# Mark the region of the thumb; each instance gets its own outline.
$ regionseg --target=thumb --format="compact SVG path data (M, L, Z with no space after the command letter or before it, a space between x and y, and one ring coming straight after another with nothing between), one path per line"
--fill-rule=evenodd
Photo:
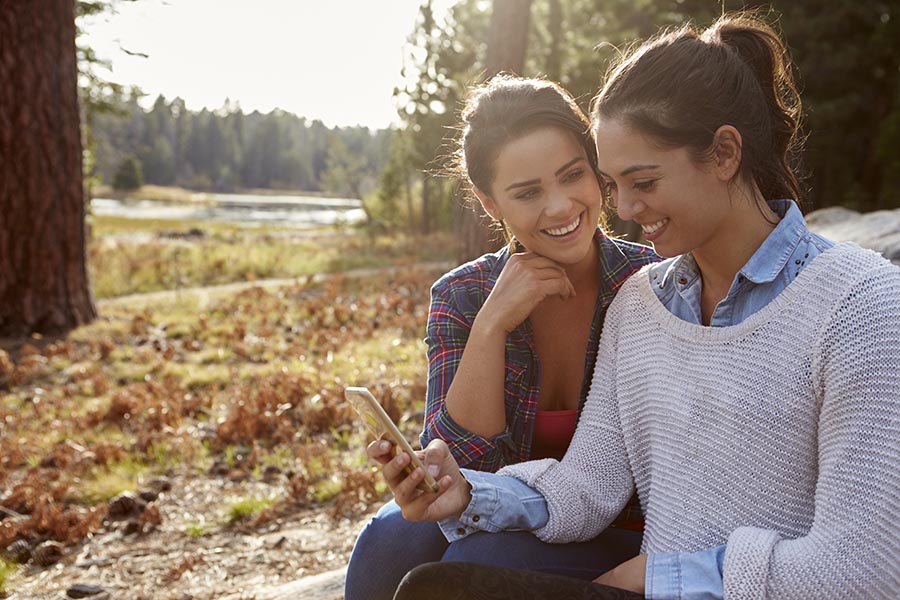
M424 453L424 462L426 469L433 477L437 478L442 475L447 473L443 467L447 460L453 461L447 444L442 439L433 439L426 447Z

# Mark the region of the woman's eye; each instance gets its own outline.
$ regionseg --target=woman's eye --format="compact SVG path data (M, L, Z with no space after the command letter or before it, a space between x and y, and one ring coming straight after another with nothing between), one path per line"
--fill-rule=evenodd
M528 200L533 198L537 196L540 192L535 188L531 188L524 190L515 196L516 199L524 200Z
M638 181L634 183L634 188L640 191L647 191L651 190L654 186L657 180L654 179L650 180L646 180Z
M571 171L566 174L564 178L564 182L571 182L576 181L580 179L584 173L584 169L576 169Z

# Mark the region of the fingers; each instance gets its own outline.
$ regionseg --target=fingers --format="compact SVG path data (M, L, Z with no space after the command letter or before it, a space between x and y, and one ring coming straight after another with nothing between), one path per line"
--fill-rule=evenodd
M424 472L421 468L407 469L411 459L405 453L401 453L386 465L384 471L385 477L389 484L397 502L405 511L409 503L424 493L416 487L424 478Z
M369 458L383 465L389 461L393 456L393 443L387 440L376 440L369 444L366 449Z
M444 463L448 458L452 459L449 448L444 440L436 439L430 441L424 450L424 459L423 461L426 466L438 466L438 474ZM432 474L436 476L437 473Z
M565 269L560 265L554 261L545 257L531 253L527 253L510 259L510 263L517 264L539 280L554 280L561 279L565 281L566 289L559 295L570 296L574 296L575 292L574 287L569 280ZM514 258L518 260L513 263Z

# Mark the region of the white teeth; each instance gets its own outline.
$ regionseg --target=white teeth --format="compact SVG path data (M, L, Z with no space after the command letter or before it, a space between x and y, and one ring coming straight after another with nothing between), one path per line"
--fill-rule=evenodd
M549 234L555 236L562 236L567 234L573 231L580 225L581 219L581 214L572 224L565 227L558 228L546 229L544 231Z
M655 223L649 224L645 224L641 226L644 233L647 234L652 234L663 226L668 222L668 219L663 219Z

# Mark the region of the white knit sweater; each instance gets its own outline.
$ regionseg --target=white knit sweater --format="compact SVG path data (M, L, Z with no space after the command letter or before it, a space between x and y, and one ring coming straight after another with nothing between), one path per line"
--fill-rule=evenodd
M590 540L606 527L637 488L646 519L643 552L693 552L726 543L724 586L726 599L794 598L799 599L900 598L900 269L877 255L851 244L840 244L819 255L774 301L736 326L709 328L682 321L670 314L652 292L645 269L627 281L608 310L590 393L569 451L561 462L547 459L514 465L501 470L537 488L547 499L550 521L535 534L547 542Z

